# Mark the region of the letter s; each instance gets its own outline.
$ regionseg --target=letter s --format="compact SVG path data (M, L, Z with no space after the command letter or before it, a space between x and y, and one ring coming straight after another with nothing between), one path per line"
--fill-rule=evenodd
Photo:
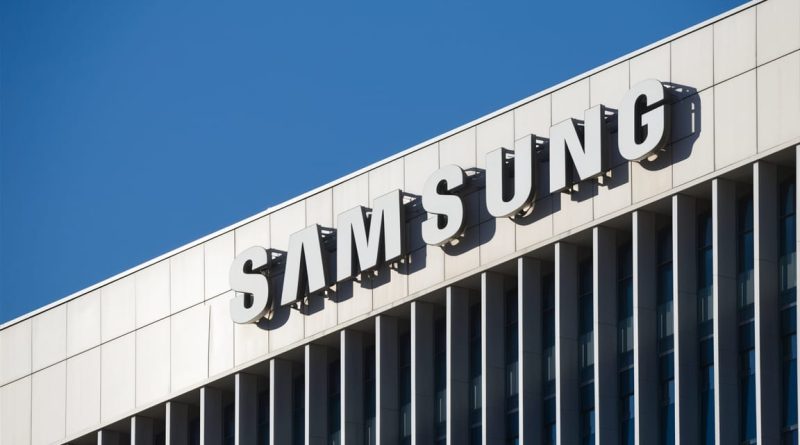
M271 299L268 278L260 272L269 265L270 261L268 251L262 247L255 246L249 248L237 256L232 263L229 274L230 285L235 292L235 296L230 302L230 311L233 321L240 324L253 323L261 319L265 314L271 305Z

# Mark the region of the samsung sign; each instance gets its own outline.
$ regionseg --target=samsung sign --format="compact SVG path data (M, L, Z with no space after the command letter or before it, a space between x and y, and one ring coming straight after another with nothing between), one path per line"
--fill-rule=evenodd
M375 199L371 211L359 205L338 215L335 242L335 277L328 270L330 250L326 247L322 228L315 224L291 235L287 252L278 262L265 247L250 247L235 258L230 270L230 285L236 293L230 303L231 317L235 323L254 323L281 306L295 306L305 297L322 293L337 283L355 279L361 274L375 269L384 263L397 261L405 256L405 210L402 191L396 190ZM583 124L571 118L550 127L549 152L549 193L569 191L575 183L594 177L601 178L607 171L609 131L604 106L598 105L585 111ZM666 89L660 81L651 79L636 84L623 97L617 116L618 151L622 158L637 163L666 147L670 133L670 110ZM510 150L499 148L486 155L485 201L488 212L497 219L531 213L536 196L536 136L530 135L515 145L512 160ZM429 245L442 246L461 236L465 228L465 203L459 192L468 182L463 168L447 164L432 174L425 183L420 203L429 216L421 226L422 239ZM274 296L271 291L272 269L279 266L283 267L283 281L280 295ZM578 178L572 177L573 166Z

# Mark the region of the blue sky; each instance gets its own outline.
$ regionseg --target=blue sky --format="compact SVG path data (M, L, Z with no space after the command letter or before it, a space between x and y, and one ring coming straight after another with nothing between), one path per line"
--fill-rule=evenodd
M743 3L720 0L532 2L419 1L389 2L142 2L2 0L0 10L0 322L12 319L274 205Z

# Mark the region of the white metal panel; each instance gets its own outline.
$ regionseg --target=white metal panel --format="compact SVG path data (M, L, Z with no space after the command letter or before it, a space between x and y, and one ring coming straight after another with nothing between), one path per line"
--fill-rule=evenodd
M25 377L7 385L0 387L0 443L7 444L26 444L31 442L31 377Z
M101 384L101 349L97 347L70 358L66 362L66 377L67 381L66 392L66 434L70 435L95 426L100 422Z
M170 391L170 370L171 366L170 359L170 319L164 319L136 331L136 407L145 406L160 398L167 396Z
M96 290L71 301L67 305L67 356L71 356L99 345L101 340L101 297L100 290Z
M714 87L714 105L715 161L715 167L718 169L755 154L757 146L756 133L756 71L750 71Z
M106 422L116 418L120 415L133 409L135 405L136 375L136 351L135 332L105 343L101 347L101 421Z
M670 55L670 44L664 44L635 57L630 60L630 85L634 85L644 80L651 79L657 79L662 82L671 82Z
M66 358L67 340L66 342L67 330L66 305L61 305L35 316L32 320L32 371L36 371Z
M136 300L135 306L136 312L136 329L140 328L168 316L170 312L170 262L165 260L151 266L138 272L134 276Z
M205 287L205 298L208 299L230 290L229 277L229 272L231 263L234 257L234 243L235 237L233 232L228 232L208 241L204 245L204 265Z
M135 285L134 274L120 279L105 286L100 289L101 295L101 339L104 343L134 330L135 326L136 303L135 300Z
M208 377L209 349L209 311L207 306L200 304L172 316L170 326L171 364L170 368L171 376L171 390L175 391L200 382Z
M714 81L718 83L756 67L756 8L751 8L717 22L713 25L714 33Z
M757 73L757 89L758 145L759 151L770 149L780 144L800 137L800 81L800 52L795 52L758 68ZM800 1L794 1L795 4L800 5ZM800 25L796 25L796 29L800 30Z
M499 148L513 149L514 145L514 117L513 112L508 112L491 119L478 125L476 131L476 162L477 168L485 169L486 165L486 154Z
M30 374L32 365L31 360L32 345L31 340L32 333L31 320L29 319L20 322L5 329L0 332L0 364L0 386L9 382Z
M688 87L698 91L704 90L713 85L713 59L713 26L706 26L671 42L671 81L675 84Z
M196 246L171 258L170 259L170 313L174 313L204 301L204 251L203 246Z
M759 65L796 50L800 49L800 2L793 0L772 0L756 5L757 27L757 60Z
M65 435L66 417L66 362L63 361L33 374L32 378L31 425L32 432L31 437L31 443L35 445L42 444L49 444L63 439Z

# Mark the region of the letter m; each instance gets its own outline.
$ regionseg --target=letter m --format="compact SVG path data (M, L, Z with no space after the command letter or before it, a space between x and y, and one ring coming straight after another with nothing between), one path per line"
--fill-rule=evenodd
M361 206L355 207L338 215L337 246L337 282L351 278L362 272L378 267L380 261L391 261L399 258L404 254L405 246L404 226L405 220L401 190L396 190L375 199L371 215L365 207Z

